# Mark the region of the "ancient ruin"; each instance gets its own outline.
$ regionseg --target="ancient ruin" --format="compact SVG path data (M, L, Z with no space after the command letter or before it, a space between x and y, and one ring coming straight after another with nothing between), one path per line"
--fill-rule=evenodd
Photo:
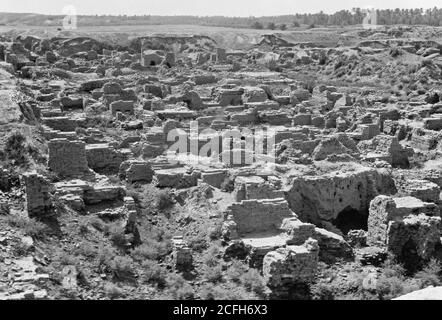
M0 299L244 299L391 299L431 285L441 286L442 132L442 27L381 25L374 29L359 25L281 25L279 30L246 27L218 29L199 26L189 35L152 23L149 30L168 30L158 33L121 25L122 31L104 26L98 31L61 30L47 26L31 30L10 29L0 35Z

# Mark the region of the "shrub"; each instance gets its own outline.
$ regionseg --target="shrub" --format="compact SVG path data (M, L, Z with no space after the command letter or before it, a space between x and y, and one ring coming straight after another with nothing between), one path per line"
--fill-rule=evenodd
M387 299L391 299L400 295L401 295L404 289L403 284L403 279L400 278L396 276L390 277L386 277L385 275L381 275L378 279L376 285L376 291L378 296L380 300Z
M116 256L110 261L109 261L107 266L113 275L115 279L121 281L128 280L132 280L134 276L135 273L132 266L133 264L133 260L128 257L124 256Z
M62 266L63 265L76 265L77 260L76 259L73 255L64 251L60 251L60 252L56 254L56 258Z
M440 262L435 259L431 259L427 265L421 271L417 272L414 278L418 280L421 288L424 288L430 286L439 286L441 285L441 281L440 277L441 269Z
M165 269L158 265L159 264L150 260L147 260L142 263L143 270L143 278L146 282L154 284L161 288L165 286L166 284L166 273Z
M43 239L50 231L48 227L43 223L39 221L35 220L31 218L27 218L19 215L11 215L7 216L6 220L9 225L20 229L27 235L37 239Z
M13 243L11 247L13 254L18 257L24 256L28 254L30 250L30 249L29 245L21 241L16 241L18 242Z
M222 234L222 223L217 223L216 225L212 227L209 231L209 236L210 240L216 240L221 238Z
M188 242L189 247L193 250L197 252L201 252L207 248L207 241L204 234L200 233L190 238Z
M393 256L389 256L385 261L382 266L382 273L387 277L402 277L404 276L406 271L403 265L397 262Z
M250 299L248 293L242 289L237 287L233 288L234 287L227 287L225 288L218 285L215 286L211 283L207 283L201 287L200 294L200 298L204 300L235 300Z
M115 256L115 254L110 248L106 247L100 247L98 250L98 266L106 268L106 267Z
M97 250L91 243L83 242L79 247L77 251L80 254L90 259L95 258L97 255Z
M97 217L92 217L90 218L89 218L88 222L91 226L100 231L105 231L106 229L106 225L104 221Z
M263 26L260 22L256 21L250 26L254 29L263 29Z
M212 245L203 256L202 259L205 265L209 267L214 267L218 265L219 263L220 254L220 250L218 246L214 245Z
M175 274L171 274L166 278L166 282L168 287L168 292L170 296L174 299L181 300L189 300L194 298L194 293L193 289L185 280L181 275Z
M210 267L209 266L205 266L203 270L204 270L203 276L205 280L210 281L208 282L216 283L222 280L223 276L223 272L221 264L216 266Z
M109 231L109 235L110 239L114 246L115 246L120 249L125 249L127 246L127 239L123 227L116 225L114 225L110 227Z
M334 300L334 285L331 283L318 282L310 287L312 298L312 299L317 300Z
M126 294L124 294L124 290L117 286L113 284L106 284L104 288L105 292L106 295L111 299L117 299L122 297Z
M174 205L174 201L171 193L169 189L161 189L158 193L157 204L157 208L160 210L165 210L173 206Z
M276 27L275 23L271 22L267 24L267 29L274 30Z
M277 60L275 58L271 58L265 61L265 66L271 71L277 71L279 70Z
M7 137L5 145L5 150L7 157L11 160L15 160L18 164L22 164L27 162L26 149L25 143L27 138L19 131L15 131Z
M232 281L235 282L240 282L241 278L248 268L245 264L237 260L235 260L229 268L228 268L226 273L228 278Z
M80 234L84 235L88 233L89 231L88 222L86 221L82 221L79 225L79 230Z
M263 278L256 269L249 269L248 271L241 276L241 282L247 290L254 292L259 295L263 294L265 290L265 283Z
M172 248L172 243L168 240L164 239L160 241L156 241L155 239L148 239L148 241L137 247L132 250L131 253L132 258L137 261L142 261L147 259L154 260L158 260L169 254Z

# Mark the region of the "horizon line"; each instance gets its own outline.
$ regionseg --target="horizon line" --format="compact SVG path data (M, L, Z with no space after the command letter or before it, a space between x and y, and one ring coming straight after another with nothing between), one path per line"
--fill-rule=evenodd
M299 15L313 15L322 13L328 15L332 15L339 12L344 11L348 11L352 12L354 8L355 9L365 9L362 7L354 7L350 8L345 8L333 11L334 12L326 12L322 10L317 12L296 12L288 14L285 14L258 16L249 15L249 16L240 15L236 16L224 15L200 15L178 14L171 15L149 14L141 14L111 13L104 13L100 14L86 13L77 14L78 17L85 16L83 17L92 16L112 16L117 17L121 16L134 17L141 17L145 16L158 17L187 17L204 18L208 17L237 18L262 18L279 17ZM28 12L0 11L0 15L3 14L16 14L31 15L54 16L65 16L65 14L61 13L60 14L50 13ZM393 10L397 9L402 10L414 10L419 9L423 10L434 9L442 9L442 7L433 6L431 7L420 7L400 8L396 7L386 8L374 8L377 10Z

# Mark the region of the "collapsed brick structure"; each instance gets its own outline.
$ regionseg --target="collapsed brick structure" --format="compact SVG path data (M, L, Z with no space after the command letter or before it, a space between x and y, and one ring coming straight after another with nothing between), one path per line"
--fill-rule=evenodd
M249 233L256 233L264 231L275 230L279 229L284 218L288 218L294 216L293 212L289 208L287 202L282 198L277 198L273 199L266 199L258 200L254 199L250 200L243 200L239 203L234 203L228 207L226 212L228 229L229 229L230 237L236 237L233 235L243 235Z
M288 246L270 252L265 255L263 262L263 275L266 280L267 284L272 290L272 296L280 298L285 298L290 297L290 291L297 285L311 283L314 279L317 267L319 247L316 240L308 239L303 245L295 246Z
M88 170L88 164L86 154L86 144L81 141L70 141L66 139L53 139L48 142L49 152L48 167L57 174L68 177L82 177Z
M367 242L370 244L384 246L400 260L407 264L407 268L418 268L431 257L440 241L440 209L436 204L423 202L423 201L413 197L394 198L386 196L378 196L371 201L368 222Z
M353 171L343 172L333 172L319 176L306 176L294 177L286 191L286 197L292 210L298 214L300 218L310 222L317 223L324 221L332 222L337 219L340 213L350 210L353 210L356 220L358 215L367 216L370 201L378 194L394 194L396 190L394 183L388 172L368 168L360 167Z
M108 144L89 144L85 148L88 166L92 169L96 171L100 171L104 170L108 172L115 172L119 170L121 163L127 159L130 154L130 150L117 150Z
M154 173L149 162L141 160L126 160L120 164L119 171L119 175L121 179L124 179L129 182L143 181L148 183L152 181L152 178Z
M52 204L50 192L50 183L43 176L36 173L30 172L32 173L25 173L22 177L24 182L26 194L26 206L29 217L41 217L50 212L52 208Z

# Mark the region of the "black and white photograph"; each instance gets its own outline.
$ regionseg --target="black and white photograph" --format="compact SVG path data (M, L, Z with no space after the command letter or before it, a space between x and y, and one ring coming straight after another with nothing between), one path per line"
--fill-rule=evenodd
M0 305L32 300L33 305L49 301L138 301L145 313L149 304L162 303L158 318L208 319L240 316L276 318L276 309L289 315L299 302L317 310L324 301L442 300L442 2L438 0L306 0L67 0L0 0Z

